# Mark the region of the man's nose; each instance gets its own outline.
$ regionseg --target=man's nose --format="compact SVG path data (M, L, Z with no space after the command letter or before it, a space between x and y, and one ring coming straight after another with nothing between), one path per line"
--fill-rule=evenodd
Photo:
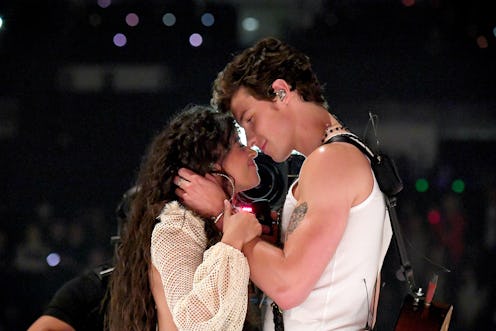
M257 143L255 135L252 132L246 131L245 132L247 140L247 143L248 147L253 148L255 146L257 146Z

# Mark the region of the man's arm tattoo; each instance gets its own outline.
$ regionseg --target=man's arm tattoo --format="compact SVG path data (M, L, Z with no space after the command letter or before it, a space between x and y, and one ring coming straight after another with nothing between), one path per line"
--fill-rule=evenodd
M288 226L287 231L287 235L291 234L296 228L305 216L307 212L308 208L307 202L303 202L303 203L297 206L294 210L291 216Z

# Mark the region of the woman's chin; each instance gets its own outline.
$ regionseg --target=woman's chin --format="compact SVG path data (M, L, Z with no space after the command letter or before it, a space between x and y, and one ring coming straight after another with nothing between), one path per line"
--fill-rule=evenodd
M244 192L257 187L260 183L260 181L257 181L257 182L250 185L247 185L238 191L237 193L242 192Z
M252 189L260 185L261 182L259 177L258 180L250 187L247 189Z

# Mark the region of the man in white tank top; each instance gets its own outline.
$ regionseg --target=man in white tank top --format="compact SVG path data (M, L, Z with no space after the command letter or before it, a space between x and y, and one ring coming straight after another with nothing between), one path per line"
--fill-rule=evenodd
M274 301L282 311L285 331L300 330L358 330L373 327L380 272L392 233L384 199L372 172L368 159L353 145L342 142L323 144L332 136L350 132L329 112L322 88L312 69L308 58L302 53L277 39L267 38L240 53L227 65L214 82L212 104L222 111L231 111L246 133L248 144L257 147L277 162L285 161L295 149L306 157L301 168L298 181L289 190L282 216L283 249L258 238L244 246L243 252L249 260L252 281ZM207 190L208 180L184 168L179 174L190 181L189 186L178 192L184 203L211 216L218 215L222 209L222 196L215 194L213 185ZM274 330L270 311L265 320L264 330Z

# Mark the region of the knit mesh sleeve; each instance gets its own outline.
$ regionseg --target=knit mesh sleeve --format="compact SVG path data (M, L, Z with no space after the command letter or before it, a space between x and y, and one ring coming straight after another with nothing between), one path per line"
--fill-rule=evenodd
M167 216L167 222L162 221L156 225L152 235L151 251L152 262L160 274L166 299L176 325L179 330L241 330L246 315L247 303L247 289L249 277L249 268L246 258L239 250L220 242L205 251L206 242L203 232L203 227L192 226L189 218L182 214L182 221L173 220L176 216Z

